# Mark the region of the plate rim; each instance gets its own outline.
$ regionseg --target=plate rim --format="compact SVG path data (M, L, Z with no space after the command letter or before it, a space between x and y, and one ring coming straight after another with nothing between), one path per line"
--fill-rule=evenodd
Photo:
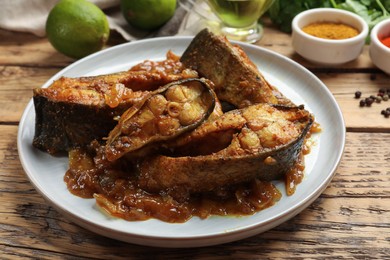
M90 230L87 226L95 226L116 233L116 235L108 234L104 234L91 230L91 231L107 237L137 244L168 247L188 247L195 241L200 242L196 246L214 245L233 241L261 233L267 230L271 229L293 217L302 211L321 195L333 178L340 163L345 149L345 138L346 134L345 123L341 110L338 104L332 94L323 82L315 75L306 68L294 61L278 53L259 46L232 41L232 43L245 47L261 51L280 59L297 67L304 72L309 74L322 86L324 91L328 92L330 100L338 112L338 116L341 120L340 128L345 130L341 133L342 142L336 158L336 162L331 169L325 180L307 196L302 200L290 211L283 210L276 216L263 222L244 226L236 229L232 231L204 236L205 235L177 236L173 237L161 235L148 235L115 230L109 227L103 226L79 215L75 215L60 205L51 200L49 195L46 191L41 189L37 183L26 162L25 154L23 152L22 134L25 127L27 117L33 109L33 102L31 98L28 103L21 117L17 136L17 145L19 157L23 168L29 180L37 191L55 208L63 213L76 224ZM141 44L148 42L153 42L185 40L190 41L194 36L170 36L166 37L154 38L120 44L116 46L108 48L79 60L65 67L47 80L41 87L47 87L52 81L65 73L72 68L77 66L97 56L103 55L114 51L120 48L131 48L132 45ZM206 239L213 240L206 243L201 242ZM125 236L124 238L118 238L118 235ZM179 245L171 245L180 241ZM155 243L159 241L165 241L164 243ZM269 225L266 229L261 227ZM126 236L132 236L127 240ZM250 235L243 234L250 232ZM79 224L80 220L84 223Z

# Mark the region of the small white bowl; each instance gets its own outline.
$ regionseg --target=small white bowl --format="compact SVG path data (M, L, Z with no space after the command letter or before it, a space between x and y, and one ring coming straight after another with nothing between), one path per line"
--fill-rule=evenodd
M301 12L292 20L292 44L295 51L300 55L313 63L327 65L339 65L356 59L361 53L365 43L365 41L369 31L367 23L359 16L351 12L332 8L317 8ZM302 28L308 25L317 22L326 22L346 24L353 27L359 31L358 35L351 38L337 40L320 38L308 34L303 31Z
M372 61L378 68L390 75L390 48L381 43L380 40L386 37L390 37L390 19L386 19L375 25L370 34L371 40L369 49L369 53Z

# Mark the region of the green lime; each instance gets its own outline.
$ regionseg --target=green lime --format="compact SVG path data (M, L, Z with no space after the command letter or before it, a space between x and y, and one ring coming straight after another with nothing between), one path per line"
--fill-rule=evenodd
M123 15L129 24L137 28L145 30L151 30L156 29L160 27L168 21L173 15L176 9L176 0L121 0L121 10Z
M46 23L46 32L48 39L55 49L68 56L74 58L81 58L100 50L103 48L109 37L110 30L106 16L97 6L85 0L62 0L55 5L49 14Z

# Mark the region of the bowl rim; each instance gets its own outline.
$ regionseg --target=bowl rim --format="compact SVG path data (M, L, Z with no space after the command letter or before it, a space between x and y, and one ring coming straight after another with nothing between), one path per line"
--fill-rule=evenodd
M313 9L305 10L295 16L292 22L292 30L296 33L303 37L319 42L323 43L327 43L341 45L348 43L352 43L361 41L365 41L365 39L368 35L369 29L368 25L363 18L356 14L346 10L331 8L315 8ZM362 26L362 30L360 30L359 34L350 38L344 39L326 39L310 35L302 30L302 28L298 26L298 23L303 17L315 15L319 13L330 13L343 14L349 16L354 19L358 21Z
M389 53L390 55L390 48L385 46L379 39L378 32L379 34L379 30L381 30L384 26L388 25L390 27L390 18L389 18L380 22L373 27L370 34L371 41L371 45L374 44L380 49L386 53ZM390 28L389 30L389 35L386 37L390 37Z

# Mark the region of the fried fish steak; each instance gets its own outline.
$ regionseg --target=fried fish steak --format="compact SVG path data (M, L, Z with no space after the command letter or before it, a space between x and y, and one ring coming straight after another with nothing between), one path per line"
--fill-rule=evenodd
M168 52L166 60L158 61L145 61L134 66L129 70L110 74L94 76L72 78L68 77L62 77L54 81L47 89L33 89L33 97L36 115L35 134L33 141L33 146L51 154L68 151L73 148L87 145L94 139L100 139L107 136L117 123L116 118L128 109L136 104L145 100L151 92L164 85L176 80L198 77L197 72L184 68L178 58L172 52Z
M68 87L65 85L59 85L47 88L34 89L34 94L33 98L36 116L35 121L35 132L33 142L33 146L51 154L68 151L75 147L82 147L88 145L92 140L101 138L106 136L118 122L114 119L119 116L129 108L147 98L150 92L144 91L133 91L127 88L122 84L112 84L101 83L93 86L88 86Z
M184 52L180 60L185 67L195 70L202 76L210 80L215 84L214 89L219 99L230 103L239 108L259 103L264 103L292 105L292 102L285 97L282 93L268 82L241 48L233 45L224 37L214 35L207 28L198 33Z
M170 83L152 92L149 98L143 103L139 103L128 110L123 114L115 128L110 133L106 145L106 156L109 161L115 161L124 155L138 150L147 146L150 150L152 144L172 139L199 126L203 122L208 119L211 114L214 110L216 102L216 97L215 93L210 87L206 80L194 78L195 79L186 79Z
M165 155L158 155L147 159L138 164L138 178L140 187L152 192L167 191L183 191L191 193L209 192L224 186L237 184L255 179L270 181L282 178L295 164L301 151L304 139L313 121L312 115L302 107L292 107L264 104L257 104L241 109L233 110L224 114L215 121L207 122L202 125L204 134L200 134L199 138L193 137L192 143L187 141L188 149L180 148L182 154L173 156ZM197 149L195 144L209 140L218 135L224 144L229 143L226 147L218 151L211 150L211 154L194 155L198 152L203 153L202 148Z

